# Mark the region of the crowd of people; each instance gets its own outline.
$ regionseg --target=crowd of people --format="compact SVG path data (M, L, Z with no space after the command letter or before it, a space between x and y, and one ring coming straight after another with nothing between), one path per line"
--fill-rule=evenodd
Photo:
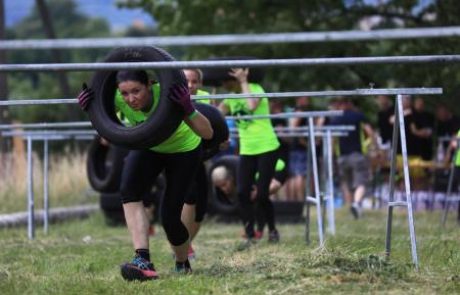
M189 274L192 270L189 259L195 255L191 243L198 233L206 211L208 185L205 166L202 156L202 140L212 138L214 130L206 117L196 110L190 96L208 94L202 89L203 73L197 69L184 70L188 85L173 85L167 97L183 111L183 120L174 133L165 141L148 149L132 150L126 159L121 182L121 193L125 218L134 248L134 258L121 266L121 274L125 280L147 280L159 278L151 258L149 246L148 223L140 196L149 189L159 173L164 172L167 184L165 194L161 203L161 221L175 258L175 272ZM278 138L276 128L281 127L297 128L308 125L305 118L276 119L256 119L248 118L229 121L229 126L235 126L238 132L238 140L231 138L221 144L221 152L212 161L225 154L232 154L238 157L236 173L232 178L225 167L216 167L211 177L214 186L225 193L234 192L237 196L244 232L241 250L249 247L262 238L264 226L268 226L268 242L280 242L280 234L277 228L273 200L278 197L288 201L304 202L306 187L312 184L307 180L307 140L303 138ZM379 155L374 150L383 149L391 143L394 118L394 107L389 97L381 96L375 99L379 109L375 126L350 98L335 98L330 100L329 109L342 110L343 114L338 117L317 119L315 125L350 125L356 127L345 136L337 138L333 144L340 185L345 201L356 220L362 216L362 202L368 190L371 169L369 157ZM455 136L460 126L460 121L445 105L438 105L434 115L427 111L422 98L416 97L413 103L411 98L406 96L403 101L408 153L411 159L433 160L435 139L448 138ZM114 106L122 114L127 125L142 124L154 110L159 98L158 83L152 82L145 71L119 71L116 76L117 89ZM208 100L200 102L215 105L223 115L263 115L285 112L289 105L280 99L255 98L249 97L216 101ZM222 92L240 94L264 93L263 86L248 80L249 69L236 68L229 71L228 78L222 81ZM313 110L310 97L297 97L294 102L293 112ZM95 97L93 91L85 86L78 98L81 107L84 111ZM441 141L440 148L452 151L456 146L456 141ZM323 148L317 140L318 149Z

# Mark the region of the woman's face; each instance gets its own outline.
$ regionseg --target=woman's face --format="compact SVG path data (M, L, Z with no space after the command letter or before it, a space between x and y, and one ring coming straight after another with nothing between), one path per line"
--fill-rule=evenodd
M184 72L188 85L189 90L192 95L196 95L198 90L202 85L199 75L196 71L192 70L184 70Z
M123 81L118 84L118 88L126 103L133 109L137 111L141 110L145 110L149 108L152 104L152 100L150 86L141 83L137 81L127 80L129 81Z

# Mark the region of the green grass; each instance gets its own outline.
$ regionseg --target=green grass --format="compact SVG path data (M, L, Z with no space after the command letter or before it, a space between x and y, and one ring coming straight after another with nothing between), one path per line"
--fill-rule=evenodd
M386 216L384 212L367 212L364 219L355 222L343 208L337 215L337 234L333 237L328 235L324 249L318 249L316 231L313 227L312 246L304 243L304 224L283 224L279 226L282 239L277 245L268 244L265 239L250 249L240 252L236 251L242 227L238 224L226 224L207 221L194 244L197 254L197 260L191 263L195 273L187 276L172 273L173 260L162 229L157 228L157 235L151 239L151 252L161 279L154 281L129 283L122 280L119 271L119 264L132 258L131 244L125 227L107 227L101 214L97 214L86 220L51 225L49 235L43 235L40 228L36 239L29 242L25 228L0 230L0 294L278 294L330 294L334 293L435 294L460 294L460 227L454 222L452 214L446 229L441 229L439 223L439 212L417 214L415 219L420 263L420 271L415 271L411 264L410 248L406 216L400 211L395 213L391 260L385 261L384 254Z

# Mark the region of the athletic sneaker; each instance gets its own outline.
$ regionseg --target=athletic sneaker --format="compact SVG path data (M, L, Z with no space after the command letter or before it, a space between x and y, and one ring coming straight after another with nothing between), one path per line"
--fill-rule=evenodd
M159 277L154 267L154 264L138 255L136 255L131 262L126 263L121 266L121 274L124 279L128 281L138 280L142 281L156 279Z
M188 259L184 262L177 262L176 260L175 271L176 273L183 274L188 274L192 273L192 269L189 261Z
M275 229L269 232L268 242L272 243L276 243L279 242L280 238L279 232Z
M358 204L354 203L353 203L350 209L350 210L352 214L355 219L359 219L361 216L361 209Z
M253 238L257 240L258 240L262 239L263 235L263 231L261 231L255 230L254 232L254 236ZM246 239L247 237L247 236L244 229L243 230L241 236L241 237Z

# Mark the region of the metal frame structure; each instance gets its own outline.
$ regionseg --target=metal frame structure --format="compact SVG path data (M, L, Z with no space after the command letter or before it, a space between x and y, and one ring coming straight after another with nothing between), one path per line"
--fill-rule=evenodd
M384 88L382 89L366 88L364 89L329 91L312 91L290 92L280 92L256 94L224 94L202 95L192 95L190 99L194 100L211 99L215 100L249 98L285 98L306 96L313 97L361 96L409 94L414 95L442 94L442 88ZM34 105L66 104L74 104L78 102L76 98L59 98L57 99L12 99L4 101L0 101L0 106L11 106Z
M415 28L397 29L384 29L367 31L357 30L347 31L301 32L293 33L289 32L279 33L251 34L234 34L212 35L148 37L108 38L60 39L30 40L5 40L0 42L0 50L26 50L65 49L92 48L108 48L122 46L147 46L151 45L160 46L195 46L261 44L288 43L340 42L386 40L430 38L456 37L460 36L460 27L452 27Z
M150 69L154 70L165 69L206 68L249 67L293 67L316 66L388 64L415 64L430 63L443 64L460 62L460 55L426 55L422 56L388 56L366 57L319 58L274 59L268 60L230 60L210 61L168 62L102 63L72 63L50 64L6 64L0 65L0 72L41 71L82 71L105 70L136 69ZM394 125L390 181L390 200L388 208L386 247L387 257L391 249L391 238L392 214L394 206L403 206L407 208L411 243L411 250L413 263L418 268L414 222L413 217L407 156L404 120L402 113L401 94L413 94L409 91L404 93L398 93L396 100L395 111L396 121ZM399 136L401 139L404 169L405 192L407 201L403 202L394 202L394 177L396 161L396 148ZM316 151L314 147L314 138L310 135L310 144L313 148L309 154L312 160L316 157ZM314 177L315 199L319 201L318 179ZM313 118L309 116L308 125L310 134L314 134ZM436 90L426 94L441 94L442 90L438 87ZM317 171L316 161L312 161L312 168ZM322 215L319 206L317 206L318 216ZM319 218L318 225L322 229L322 222ZM320 244L322 244L322 236L320 236ZM280 119L284 116L275 116ZM262 116L269 119L269 116Z
M48 186L49 182L48 178L49 164L48 166L49 141L55 141L72 139L85 140L92 140L95 133L94 129L86 131L80 130L74 134L70 130L62 133L56 132L45 132L41 131L37 132L23 131L5 131L1 132L1 136L9 137L16 136L22 136L27 142L27 179L26 183L27 187L27 208L28 216L27 220L28 228L28 239L35 239L35 202L33 172L33 158L32 154L33 146L33 141L43 141L43 207L43 216L44 230L45 234L48 233L49 227L49 195Z
M62 63L28 64L0 64L0 72L11 72L58 71L84 71L107 70L119 70L124 69L128 70L139 69L151 70L170 69L203 68L255 67L293 67L347 65L394 64L420 64L424 63L447 64L456 63L460 62L460 55L420 55L416 56L385 56L363 57L320 58L270 59L238 60L193 61L182 61L142 62L120 62L106 63L102 62L90 63Z

